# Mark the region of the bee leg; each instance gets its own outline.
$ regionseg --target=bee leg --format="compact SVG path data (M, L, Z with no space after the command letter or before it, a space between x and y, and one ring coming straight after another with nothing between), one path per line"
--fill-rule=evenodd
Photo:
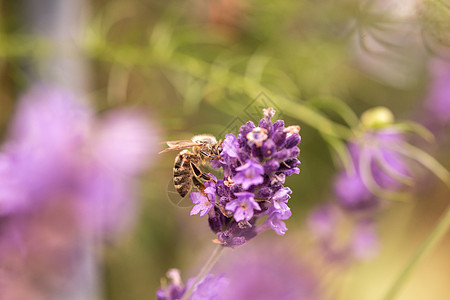
M207 195L204 192L205 188L204 184L201 182L200 181L196 176L192 176L192 181L196 188L201 192L203 193L201 194Z
M195 164L191 162L191 167L193 171L192 182L203 195L207 196L205 192L204 191L206 187L204 185L200 180L200 178L206 180L211 180L211 177L207 174L201 171Z
M219 155L213 154L208 153L202 150L199 152L203 154L203 155L212 159L222 159Z
M281 163L283 164L288 168L292 168L284 161Z
M215 148L215 151L214 151L216 155L220 155L223 150L222 144L222 140L219 140L219 142L217 148Z
M195 176L195 177L203 179L208 181L211 180L216 181L210 177L207 173L205 173L198 168L195 164L191 162L191 167Z
M216 203L217 206L221 212L225 217L230 218L233 216L232 212L226 210L224 206L219 203Z

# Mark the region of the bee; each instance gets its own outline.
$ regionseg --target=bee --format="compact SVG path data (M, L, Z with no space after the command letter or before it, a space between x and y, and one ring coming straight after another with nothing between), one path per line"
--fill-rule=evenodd
M222 150L222 141L217 142L216 138L211 135L204 134L195 136L190 140L167 141L168 148L158 153L161 153L178 150L185 149L178 154L175 160L173 170L173 180L175 188L181 197L185 197L190 191L193 185L203 192L204 188L205 188L201 180L210 180L212 179L208 174L203 172L198 166L200 164L204 164L211 159L219 159L219 156ZM191 147L192 147L192 152L186 149Z

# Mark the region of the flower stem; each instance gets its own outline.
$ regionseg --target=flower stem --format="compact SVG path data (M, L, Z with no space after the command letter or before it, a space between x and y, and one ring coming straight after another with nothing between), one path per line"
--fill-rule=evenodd
M413 256L387 291L382 300L390 300L394 299L407 279L414 269L419 263L436 245L448 230L450 227L450 206L449 206L434 229L425 241Z
M195 287L207 274L212 268L215 264L219 258L221 254L225 248L221 245L217 245L213 252L208 260L202 268L199 273L196 277L193 283L188 289L181 299L182 300L188 300L191 296L193 292Z

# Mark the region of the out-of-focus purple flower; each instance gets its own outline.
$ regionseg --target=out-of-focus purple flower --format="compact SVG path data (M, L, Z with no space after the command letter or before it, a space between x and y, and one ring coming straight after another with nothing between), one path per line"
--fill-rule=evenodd
M9 133L9 139L3 146L2 152L9 156L11 163L14 167L14 172L11 176L25 187L24 191L28 193L27 198L34 198L57 185L62 185L72 177L74 172L78 173L80 166L80 149L82 148L89 130L89 125L92 121L92 113L88 107L75 100L71 94L61 89L38 86L25 95L18 105Z
M5 142L0 149L0 233L0 253L9 260L0 263L1 274L13 279L5 281L0 277L0 299L30 299L14 294L13 290L23 288L33 294L43 293L42 299L49 299L46 288L56 293L59 287L67 283L61 282L74 268L86 242L94 237L111 238L126 227L133 217L134 197L133 191L136 177L153 158L156 134L142 113L131 110L121 110L113 111L100 118L96 117L90 107L77 101L68 91L48 86L37 86L24 96L18 106ZM38 283L32 278L40 278Z
M197 283L193 290L192 294L189 298L189 300L216 300L225 299L223 296L225 290L228 285L228 280L222 275L215 277L211 274L207 274L201 281ZM168 285L160 287L156 294L158 300L180 300L194 282L194 278L189 279L186 286L183 285L179 271L176 269L172 269L167 272L167 276L171 281Z
M9 214L13 212L21 209L26 203L26 195L21 186L17 178L13 175L15 170L10 155L4 153L0 153L0 216Z
M163 286L159 289L158 290L156 294L158 300L177 300L181 299L182 295L186 292L186 288L183 284L181 278L179 270L175 269L170 269L166 274L166 275L170 280L171 281L168 285L164 286Z
M99 228L99 232L105 237L112 236L123 231L130 226L135 216L135 179L151 162L150 158L157 154L154 145L157 134L147 120L143 112L129 109L121 109L109 112L100 118L95 119L85 141L82 158L83 168L80 172L80 188L85 205L86 215L90 215ZM92 209L97 206L97 210Z
M234 217L237 222L244 221L242 220L248 221L252 218L255 210L262 210L258 204L254 199L254 194L247 192L240 192L235 194L236 197L237 195L237 199L233 200L227 204L225 208L230 211L234 212Z
M147 168L150 162L148 157L154 155L156 150L154 146L155 138L155 131L147 120L147 116L140 111L129 109L119 109L107 113L100 119L96 120L88 142L92 151L92 158L104 169L122 176L132 176L138 174Z
M223 146L220 158L211 160L211 166L223 169L224 178L217 180L216 189L216 197L210 200L214 205L214 210L208 210L209 225L218 237L215 241L225 246L233 247L243 244L252 238L266 230L272 228L278 234L282 235L288 229L283 221L290 217L291 213L287 203L291 190L283 186L286 177L300 172L299 166L300 162L297 158L300 152L297 146L300 142L299 126L293 126L285 127L283 121L279 120L272 124L271 119L275 112L271 107L263 111L265 117L259 121L259 127L250 121L241 127L239 135L227 134ZM256 221L263 218L267 218L264 222L257 223Z
M362 209L370 208L374 207L378 205L379 201L367 188L363 182L359 174L359 170L349 174L347 171L341 171L338 175L334 183L334 188L337 199L340 204L351 209L355 208Z
M373 221L369 218L357 218L344 212L341 208L330 203L316 208L309 216L308 221L308 225L316 240L323 256L326 260L338 263L347 263L355 259L370 259L378 253L378 238L374 229Z
M32 206L38 205L39 199L45 199L56 191L68 191L89 207L86 211L96 212L95 206L99 208L97 216L91 215L95 224L100 219L116 220L119 225L122 216L128 215L125 209L132 201L133 177L143 170L156 150L154 146L156 134L142 113L132 110L118 110L110 112L101 118L95 118L90 108L74 99L70 93L60 89L43 86L37 86L24 96L18 107L10 132L8 141L4 144L0 162L0 177L5 171L9 179L0 183L8 187L15 186L15 191L5 188L0 196L0 204L4 202L19 204L25 202ZM8 206L0 207L0 212L8 211ZM113 227L109 223L106 227ZM11 200L14 194L15 199Z
M363 211L375 209L380 203L380 197L374 194L374 190L395 191L403 186L403 183L399 180L407 177L409 173L406 159L394 150L392 146L404 141L403 136L398 132L389 128L371 132L365 133L361 138L350 143L349 149L354 169L350 172L344 170L340 172L335 181L334 188L337 200L345 209Z
M84 225L101 239L112 239L121 234L127 231L135 218L136 210L135 196L134 191L136 187L133 179L129 177L119 176L115 173L107 169L96 168L92 164L90 168L85 169L81 175L79 185L80 190L76 192L81 206L81 214L84 220Z
M215 272L221 273L224 272L229 279L229 284L227 289L223 291L225 299L247 300L247 299L270 300L276 299L283 300L315 300L322 299L319 277L312 266L302 259L301 253L297 250L291 249L289 243L274 243L267 240L258 240L251 244L247 244L241 248L225 253L218 265L214 268Z
M336 222L337 217L337 213L333 205L322 205L317 208L309 215L308 220L308 224L313 233L318 236L328 236L333 234L335 228L334 226Z

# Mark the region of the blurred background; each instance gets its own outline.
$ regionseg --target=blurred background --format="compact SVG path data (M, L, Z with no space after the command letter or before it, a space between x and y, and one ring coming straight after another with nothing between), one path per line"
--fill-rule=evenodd
M0 285L12 289L31 289L29 293L7 294L0 299L152 299L168 269L179 268L184 280L195 276L214 247L211 241L215 236L209 229L205 218L189 215L192 205L188 197L181 200L172 187L172 168L176 153L155 154L166 146L162 141L188 139L197 134L208 133L222 139L228 133L237 134L240 126L250 120L258 122L262 115L262 108L274 107L277 113L273 119L283 119L286 125L301 125L301 174L290 177L286 183L293 191L289 202L293 215L287 222L288 232L282 237L268 231L244 246L228 250L213 272L229 274L246 262L262 269L247 276L249 288L262 289L264 280L256 276L267 271L275 274L298 273L298 280L285 280L285 289L303 289L298 299L379 299L432 230L447 207L450 194L448 187L428 169L413 165L414 186L403 189L408 193L407 201L385 201L372 217L377 245L369 256L348 258L343 261L324 257L308 223L311 214L317 207L335 201L334 181L346 164L342 160L349 139L348 132L359 127L358 119L364 111L379 106L386 106L398 121L413 121L423 125L435 135L434 141L428 142L414 134L406 137L410 143L430 154L446 168L450 167L449 145L450 103L450 3L446 0L410 0L398 2L387 0L301 1L209 0L168 1L138 0L119 1L93 0L32 0L0 1L0 135L5 146L15 135L15 120L22 114L19 105L23 98L46 97L38 93L30 96L29 90L38 85L56 86L69 92L76 100L89 106L90 113L106 128L116 128L106 121L111 112L128 109L143 113L140 117L149 126L146 155L138 158L146 167L133 177L132 196L121 200L134 202L131 214L121 206L114 214L130 216L106 240L95 235L81 240L88 245L79 259L87 266L78 277L72 270L62 276L81 279L80 285L88 290L76 295L70 287L50 297L53 286L46 281L44 290L36 277L61 265L46 264L40 268L1 266ZM448 233L414 271L395 299L449 299L450 260L448 256L450 237ZM38 224L57 219L49 228L73 226L61 219L61 207L51 206L34 212ZM343 246L351 237L351 224L344 212L339 241ZM2 240L8 234L13 214L1 212ZM18 284L7 274L12 268L17 276L22 268L34 273ZM107 139L106 151L119 148L127 141L125 133L120 139ZM27 243L21 240L20 244L25 256L41 259ZM271 253L276 257L276 267L265 266ZM2 254L2 261L18 259ZM61 251L73 246L67 241ZM264 299L255 295L247 299ZM111 215L112 225L117 216Z

